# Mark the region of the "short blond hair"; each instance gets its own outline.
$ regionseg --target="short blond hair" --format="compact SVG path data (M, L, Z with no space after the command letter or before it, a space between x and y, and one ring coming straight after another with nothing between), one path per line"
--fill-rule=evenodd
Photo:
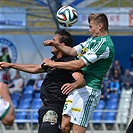
M88 17L88 22L91 23L89 22L93 20L94 22L95 20L97 24L102 23L103 25L103 29L107 31L108 31L108 20L107 16L103 13L93 14L92 12Z

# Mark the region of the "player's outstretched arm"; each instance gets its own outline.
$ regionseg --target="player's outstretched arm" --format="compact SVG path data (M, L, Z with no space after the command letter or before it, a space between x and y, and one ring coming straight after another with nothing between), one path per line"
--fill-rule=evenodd
M13 125L14 119L15 119L14 112L14 107L10 97L9 91L7 85L1 82L0 83L0 90L1 102L1 106L2 106L0 111L2 112L0 112L1 116L1 120L4 125L8 125L9 126ZM4 101L4 105L3 103Z
M34 74L44 72L44 71L41 66L41 64L37 65L33 64L22 64L12 63L4 62L0 62L0 69L7 68L11 68L22 71L29 73L33 73Z
M59 68L69 70L80 70L84 67L86 66L86 65L82 59L69 61L67 62L54 62L51 60L47 58L46 57L43 61L44 65L47 66L54 68Z

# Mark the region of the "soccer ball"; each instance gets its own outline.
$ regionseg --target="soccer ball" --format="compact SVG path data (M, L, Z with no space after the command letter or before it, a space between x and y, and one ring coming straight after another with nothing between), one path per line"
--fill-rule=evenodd
M73 7L69 6L63 6L57 11L57 15L56 16L59 23L61 25L65 27L70 27L74 25L77 21L78 20L78 16L77 12Z

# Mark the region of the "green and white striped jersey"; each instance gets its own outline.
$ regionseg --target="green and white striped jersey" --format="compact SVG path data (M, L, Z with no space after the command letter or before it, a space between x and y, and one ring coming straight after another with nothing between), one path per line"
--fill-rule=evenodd
M87 66L82 69L84 74L84 76L87 86L97 89L101 89L102 80L106 74L106 73L109 69L111 64L112 64L114 57L115 52L114 45L112 41L110 36L108 35L106 36L102 36L93 38L93 37L88 38L85 42L83 42L78 45L74 47L78 54L78 58L82 58L86 65Z

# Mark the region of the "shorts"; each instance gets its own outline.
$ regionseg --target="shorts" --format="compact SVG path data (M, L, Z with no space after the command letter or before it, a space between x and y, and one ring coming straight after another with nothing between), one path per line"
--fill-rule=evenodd
M63 112L62 114L64 115L66 114L71 117L71 118L70 122L74 124L76 124L80 126L87 127L94 111L99 102L101 94L101 90L96 89L86 86L84 87L79 89L73 90L75 91L70 92L65 102Z
M47 122L43 123L42 124L42 125L40 129L39 128L38 133L61 133L61 129L57 126L59 125L57 124L52 125L51 123Z
M53 132L57 133L61 133L60 127L62 118L62 111L63 107L61 106L53 106L55 107L49 106L43 106L38 110L39 118L38 116L39 126L38 133L44 133L44 131L47 133L53 133ZM53 114L55 115L52 115Z
M6 101L0 96L0 120L4 119L4 118L7 114L9 111L10 107L10 103Z

